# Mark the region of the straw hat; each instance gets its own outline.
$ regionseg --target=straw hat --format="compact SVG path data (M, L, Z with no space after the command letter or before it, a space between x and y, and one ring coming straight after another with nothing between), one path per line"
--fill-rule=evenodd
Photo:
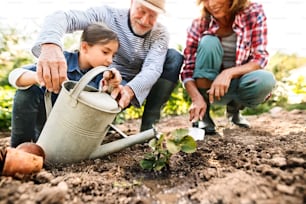
M137 0L138 2L142 4L146 7L158 13L165 13L165 0Z

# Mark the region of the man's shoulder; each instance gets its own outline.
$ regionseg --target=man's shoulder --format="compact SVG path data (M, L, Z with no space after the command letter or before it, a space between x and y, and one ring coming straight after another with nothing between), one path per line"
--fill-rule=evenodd
M168 45L170 38L170 34L167 28L167 27L160 23L156 23L154 27L153 28L150 33L146 38L152 43L161 43L163 44Z
M100 8L102 8L108 12L109 13L114 14L112 15L117 16L126 15L124 14L128 13L129 9L125 8L118 8L107 5L104 5Z
M152 30L152 32L157 33L161 33L159 34L164 33L168 33L168 30L166 26L160 22L157 22L154 26Z

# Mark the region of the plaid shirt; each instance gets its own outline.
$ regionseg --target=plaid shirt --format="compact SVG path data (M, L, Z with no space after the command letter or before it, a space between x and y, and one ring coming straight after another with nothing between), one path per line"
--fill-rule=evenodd
M232 26L234 31L237 35L236 54L236 66L239 66L251 61L256 62L263 68L265 67L268 61L268 51L266 50L267 42L267 30L266 17L263 9L261 4L255 3L251 3L247 8L237 14L235 18L234 22ZM181 79L184 83L192 79L193 73L195 67L196 55L198 44L202 37L208 34L214 36L219 27L215 19L211 15L211 19L209 21L204 18L198 18L193 21L191 26L188 30L187 37L186 47L184 50L184 66L181 73Z

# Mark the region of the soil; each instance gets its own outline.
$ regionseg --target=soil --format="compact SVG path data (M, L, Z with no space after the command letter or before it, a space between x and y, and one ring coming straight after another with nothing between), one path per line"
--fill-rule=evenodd
M204 140L197 141L197 151L191 154L179 152L171 157L169 168L159 172L151 172L141 169L139 162L150 149L147 144L137 144L95 160L87 160L72 164L53 167L44 167L40 172L29 175L17 175L13 177L0 176L0 203L70 203L114 203L123 204L127 203L138 204L183 204L187 203L216 204L306 204L306 111L296 110L288 112L274 107L272 111L256 116L247 116L252 125L252 129L243 129L231 124L223 117L213 119L218 127L218 135L210 136L206 135ZM178 128L191 127L187 116L176 116L162 119L157 126L158 131L165 133ZM125 133L129 135L137 133L139 126L139 120L133 120L117 126ZM9 137L0 138L0 145L4 148L9 145ZM106 142L108 137L120 138L119 133L111 132L106 137Z

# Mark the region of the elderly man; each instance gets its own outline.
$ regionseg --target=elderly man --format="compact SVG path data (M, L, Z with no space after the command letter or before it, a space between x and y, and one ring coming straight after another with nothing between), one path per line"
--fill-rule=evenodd
M67 67L65 59L62 53L62 49L61 40L65 33L72 32L83 29L92 22L102 22L108 25L111 29L117 33L119 37L120 47L110 67L115 67L120 71L123 80L122 85L123 85L118 100L119 105L123 108L133 105L139 108L145 102L144 112L142 118L141 131L151 128L153 124L159 120L162 107L169 98L178 81L180 71L183 61L183 57L178 51L168 48L169 40L169 34L166 28L161 23L157 22L158 16L165 12L165 0L131 0L130 9L119 9L104 5L99 7L90 8L83 11L78 10L62 11L58 11L46 17L36 43L32 50L33 54L39 58L38 63L38 77L41 84L46 86L49 91L59 92L61 83L67 78L66 73Z

